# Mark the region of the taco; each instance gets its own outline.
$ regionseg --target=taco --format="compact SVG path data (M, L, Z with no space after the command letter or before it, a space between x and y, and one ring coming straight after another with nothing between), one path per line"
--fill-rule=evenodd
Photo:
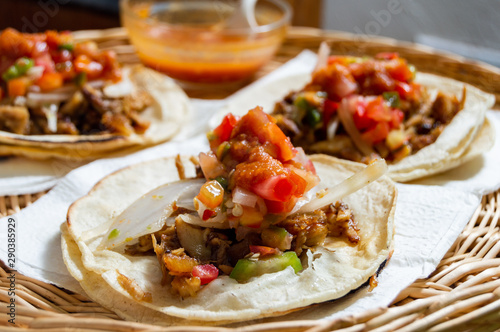
M100 51L94 42L75 43L69 33L49 31L39 34L24 34L12 29L6 29L0 35L0 137L1 155L23 155L37 158L60 157L62 150L65 158L80 159L89 158L131 145L149 145L167 140L177 133L189 114L188 98L174 82L166 77L142 66L120 67L113 51ZM80 151L92 150L89 155Z
M290 93L281 101L276 104L272 114L277 117L279 125L292 139L293 143L304 148L309 153L325 153L345 159L367 163L376 158L385 158L389 164L389 174L395 180L406 181L444 171L457 165L458 160L466 161L469 157L464 153L473 143L475 152L479 154L492 147L494 136L490 135L489 140L476 139L485 121L486 110L493 106L495 98L471 86L449 79L428 74L417 73L415 67L409 64L396 53L380 53L374 57L328 56L329 50L323 46L322 55L309 81L302 89Z
M280 127L296 146L301 146L308 153L323 153L346 159L365 163L379 157L385 158L389 165L388 175L395 180L405 182L445 171L462 164L490 149L494 142L494 130L485 117L486 112L495 102L495 97L463 82L418 71L395 53L382 53L375 57L328 56L329 51L325 44L320 52L317 66L313 73L295 74L249 88L245 92L235 95L224 109L214 117L216 121L229 112L240 115L241 110L254 104L255 96L259 96L259 102L264 109L275 116Z
M295 149L268 114L257 108L241 118L227 115L220 125L208 135L212 151L200 154L199 161L188 157L166 158L135 165L112 174L97 184L89 194L76 202L69 209L63 237L63 255L69 270L82 285L89 296L99 302L102 297L108 298L102 304L113 309L110 298L117 293L133 307L144 308L136 313L117 311L123 318L166 324L226 323L278 315L307 306L339 298L369 281L386 261L392 252L396 195L395 185L384 173L387 167L382 159L368 166L323 155L306 156L300 148ZM165 320L158 319L158 314L164 314ZM102 293L106 288L109 296Z

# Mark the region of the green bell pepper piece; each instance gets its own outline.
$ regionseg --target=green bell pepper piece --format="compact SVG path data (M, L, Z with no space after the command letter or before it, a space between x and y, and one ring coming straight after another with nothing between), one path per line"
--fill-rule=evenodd
M231 273L230 277L240 282L245 282L253 277L260 276L267 273L272 273L281 271L291 265L296 274L302 270L302 265L300 260L294 251L289 251L279 255L274 255L269 257L261 258L257 260L253 260L248 258L238 260L238 261Z

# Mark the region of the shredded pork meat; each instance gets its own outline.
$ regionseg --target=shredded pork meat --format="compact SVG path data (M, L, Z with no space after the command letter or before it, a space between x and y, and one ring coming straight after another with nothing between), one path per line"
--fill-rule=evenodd
M0 105L0 130L11 132L17 134L24 134L29 131L29 113L27 108L22 106L16 106Z
M150 122L141 118L141 112L153 103L153 99L147 92L140 90L134 92L121 98L107 98L101 89L95 88L86 83L82 88L73 93L67 101L47 105L23 100L22 105L12 106L13 100L3 100L4 105L0 105L0 130L18 134L33 135L55 134L74 135L87 135L109 133L128 136L134 134L142 134L150 127ZM48 107L56 107L57 111L54 115L57 125L55 130L49 124L49 117L44 109Z
M229 274L237 261L250 255L249 245L263 245L259 232L248 229L243 237L239 241L234 229L229 230L205 229L190 225L177 220L176 224L165 228L158 232L140 237L137 243L126 247L126 253L132 255L142 255L154 252L158 258L163 274L162 285L170 284L172 292L184 298L196 295L197 291L201 288L200 279L191 275L194 266L201 264L212 264L218 267L222 273ZM359 229L354 219L353 213L345 203L339 201L335 204L312 212L290 216L274 225L283 228L293 235L291 249L299 255L308 249L322 244L327 237L341 237L345 238L354 245L360 241ZM203 243L196 244L189 240L183 248L181 239L200 239ZM183 209L177 209L175 215L188 212ZM208 250L209 255L204 254L204 250ZM200 245L205 249L200 249Z

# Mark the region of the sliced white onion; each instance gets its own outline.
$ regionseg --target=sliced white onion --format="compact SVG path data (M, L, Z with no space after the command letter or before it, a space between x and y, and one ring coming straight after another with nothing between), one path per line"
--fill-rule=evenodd
M26 97L22 96L18 96L14 98L13 102L14 106L26 106L27 101Z
M89 81L85 84L87 84L93 88L100 88L104 86L106 82L107 81L101 80L92 80L94 81Z
M384 159L378 159L359 172L346 179L329 190L327 194L320 198L315 199L304 205L297 211L300 213L314 211L328 205L333 204L344 197L354 192L375 181L387 172L387 165Z
M246 206L251 207L255 207L259 197L255 194L247 190L240 187L235 187L235 188L232 193L233 198L232 199L233 203L235 203Z
M314 187L305 193L302 197L298 199L293 209L286 215L292 215L298 212L302 207L310 202L314 199L316 198L316 193L320 190L320 186L318 186Z
M28 88L28 92L41 92L41 90L39 86L37 85L30 85Z
M199 153L199 160L200 166L204 175L208 179L214 179L220 176L224 176L226 172L224 165L220 162L215 154L211 151L207 153Z
M340 75L339 79L341 80L337 82L335 86L336 86L335 92L339 97L343 98L354 93L357 89L358 87L357 83L354 81L349 80L346 76L342 75Z
M226 213L221 213L220 216L221 221L211 221L212 219L206 220L208 221L203 221L198 215L194 214L182 214L177 217L180 218L185 222L189 224L198 226L206 228L227 229L230 228L228 222Z
M71 95L78 90L77 86L74 84L65 84L65 85L61 87L50 91L50 93L62 93L71 94Z
M73 93L65 93L67 92L59 93L51 93L29 92L27 95L27 105L30 107L39 107L45 104L52 103L60 103L66 101L70 99Z
M361 134L355 125L354 122L351 110L355 109L356 104L358 100L358 97L354 96L349 98L344 98L340 104L338 110L338 115L343 126L346 131L349 135L355 145L363 154L367 156L374 152L371 146L366 142L362 139Z
M47 121L47 125L49 130L54 133L57 132L57 119L58 105L51 103L52 104L42 106L42 110L46 117Z
M197 186L190 186L180 194L177 199L176 204L179 207L187 209L192 211L196 211L193 198L199 194L200 190L201 189ZM202 180L206 181L207 180L201 179Z
M334 139L336 132L338 128L339 121L338 116L335 116L331 118L327 126L326 133L328 142Z
M205 183L205 179L188 179L166 184L152 190L141 197L124 210L120 215L115 218L112 224L107 230L99 247L101 249L106 249L115 248L126 242L128 242L141 236L158 231L167 223L167 220L173 211L172 204L180 196L186 191L195 192L200 190L201 186Z
M43 75L45 68L44 66L33 66L26 72L27 76L32 80L35 80L39 78Z
M318 52L318 56L317 63L313 71L313 74L322 69L328 66L328 58L330 54L330 48L326 42L322 42L319 48Z
M302 147L297 147L295 148L297 152L297 153L292 160L305 166L310 162L310 161Z
M120 98L130 94L134 91L134 86L132 82L130 80L128 75L124 75L121 81L117 83L104 86L103 91L104 95L109 98Z

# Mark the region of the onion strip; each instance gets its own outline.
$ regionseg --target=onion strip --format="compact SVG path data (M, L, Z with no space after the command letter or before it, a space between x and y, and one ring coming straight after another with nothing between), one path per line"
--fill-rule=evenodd
M226 213L222 213L221 215L222 219L221 220L223 221L215 221L215 222L210 219L206 221L202 220L198 215L194 214L190 214L186 213L187 214L182 214L177 217L179 218L186 223L197 226L205 228L226 229L230 229Z
M115 248L138 237L161 230L168 220L173 211L173 202L179 197L187 192L194 193L198 192L206 179L189 179L166 184L156 188L142 196L125 209L120 215L115 218L105 234L98 249L106 249ZM192 198L196 195L192 193Z
M361 134L355 125L351 111L350 112L352 104L356 102L356 97L349 98L344 98L339 106L338 111L338 115L343 126L347 133L348 133L354 144L364 155L368 156L374 152L371 146L366 142L362 138Z
M328 64L328 58L331 52L330 48L326 42L322 42L319 48L318 53L318 59L315 67L313 71L313 74L324 68L326 68Z
M326 132L328 141L332 141L334 139L336 132L338 128L339 122L338 116L335 116L331 118L327 126Z
M304 205L296 212L299 213L314 211L328 205L333 204L344 197L354 192L375 181L387 172L387 165L384 159L378 159L362 170L356 173L330 189L328 193L322 197L315 199Z

